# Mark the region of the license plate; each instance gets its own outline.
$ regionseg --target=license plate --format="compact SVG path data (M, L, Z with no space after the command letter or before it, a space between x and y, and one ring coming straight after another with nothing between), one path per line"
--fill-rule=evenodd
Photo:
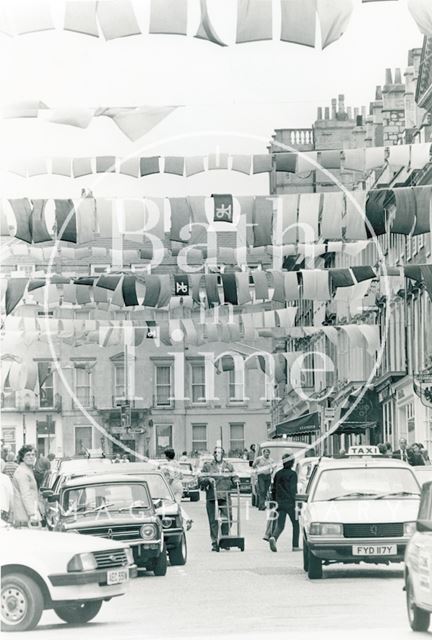
M353 555L358 556L388 556L397 555L397 545L355 545L352 549Z
M118 584L127 581L128 577L128 570L124 569L119 569L121 570L111 570L107 572L107 584L109 585Z

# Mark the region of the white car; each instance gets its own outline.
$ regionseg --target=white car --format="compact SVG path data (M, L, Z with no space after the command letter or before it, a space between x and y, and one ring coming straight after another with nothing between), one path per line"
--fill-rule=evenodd
M310 579L322 578L322 565L333 563L387 563L402 562L409 538L414 534L420 495L420 485L411 467L402 461L381 457L376 447L352 447L351 456L339 459L322 459L314 469L308 487L308 495L297 496L302 505L300 521L303 541L303 552L304 568Z
M432 482L423 485L422 490L420 506L416 524L416 532L410 540L406 550L405 559L405 585L408 617L411 628L415 631L427 631L430 624L430 616L432 612L432 492Z
M70 533L59 533L38 529L18 529L7 526L0 526L1 570L1 631L26 631L36 627L44 609L52 609L65 623L84 624L96 616L103 602L126 593L130 577L137 575L131 550L123 543Z

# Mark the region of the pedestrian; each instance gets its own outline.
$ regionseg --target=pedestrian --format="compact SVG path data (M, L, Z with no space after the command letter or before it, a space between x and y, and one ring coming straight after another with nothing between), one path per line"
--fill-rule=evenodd
M422 455L426 465L430 465L431 464L428 452L422 443L420 443L418 444L420 451L420 452Z
M386 445L383 443L379 443L377 446L379 451L381 455L385 456L387 451Z
M119 453L116 453L113 459L112 458L112 463L117 463L115 464L121 463L121 457Z
M251 444L248 452L248 456L249 466L252 467L255 459L256 452L256 448L255 444Z
M339 458L343 458L347 457L347 454L345 449L343 448L341 448L337 456L334 457Z
M223 518L229 521L221 523L221 535L229 535L229 522L231 521L231 502L229 492L238 485L239 479L235 474L233 466L224 460L224 450L221 446L216 446L213 455L213 460L204 463L200 476L200 487L206 491L206 509L208 518L212 547L212 551L218 551L218 519ZM219 513L216 513L216 498L217 498Z
M308 448L305 454L305 458L314 457L316 457L316 451L314 447L309 447L311 448Z
M394 459L398 459L402 460L406 462L409 462L410 454L409 450L407 448L407 440L404 438L400 438L399 443L399 449L395 451L394 451L392 456Z
M272 499L276 504L277 520L275 521L273 534L269 539L270 548L273 552L277 552L277 541L284 529L287 515L288 515L291 521L293 530L292 545L293 552L299 550L299 523L296 517L295 507L295 503L297 491L297 473L292 469L294 462L293 454L287 453L282 456L283 468L276 472L273 482L272 489Z
M121 462L124 463L130 463L130 462L129 458L127 454L124 454L121 459Z
M409 462L412 466L423 466L425 465L425 461L420 448L418 444L414 443L411 447L411 453L410 457Z
M270 456L270 449L267 448L263 449L263 455L258 457L253 463L253 467L257 472L257 493L258 503L257 505L259 510L265 510L265 505L270 487L271 483L271 479L274 462Z
M180 461L184 462L188 460L187 451L183 451L181 456L180 457Z
M386 442L385 444L386 450L385 456L391 458L393 457L393 455L392 446L390 442Z
M9 452L7 456L7 460L4 467L2 472L7 475L8 475L10 479L12 479L15 472L18 467L18 465L15 461L15 454L11 452Z
M49 471L51 466L50 461L39 451L34 468L34 474L36 481L38 489L40 489L43 485L44 479L46 475Z
M169 448L164 451L164 454L168 464L163 464L163 470L169 481L174 494L174 496L178 504L180 504L183 495L182 472L180 464L175 460L175 452L173 448Z
M12 517L13 495L13 488L10 476L4 473L0 473L0 517L2 521L9 522Z
M18 468L15 472L12 480L13 490L13 516L14 526L20 527L33 526L39 526L42 520L39 499L39 493L33 469L36 462L36 449L31 445L25 445L18 451Z

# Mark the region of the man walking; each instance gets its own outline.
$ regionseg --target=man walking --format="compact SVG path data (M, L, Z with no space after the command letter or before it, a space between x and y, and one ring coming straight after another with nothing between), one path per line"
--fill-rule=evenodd
M224 449L220 446L216 446L214 452L212 461L204 463L200 476L200 487L206 491L206 507L209 524L212 547L212 551L218 551L218 519L223 518L231 521L231 504L229 493L237 484L239 480L235 474L233 466L224 460ZM221 528L222 535L229 535L229 522L223 522ZM216 513L216 497L217 499L219 513Z
M265 510L265 504L270 486L274 461L270 457L270 449L263 449L263 455L258 457L253 464L253 468L257 470L257 493L258 503L257 505L259 510Z
M291 521L293 529L293 534L292 547L294 552L299 549L299 523L296 517L295 508L295 499L297 492L297 473L292 469L294 462L292 454L287 453L282 457L283 467L275 475L272 488L272 500L276 503L277 517L273 534L269 539L270 548L273 552L277 552L277 540L284 529L287 514Z
M393 452L393 459L399 459L404 461L410 463L410 458L411 458L409 450L407 448L407 440L404 438L400 438L399 443L399 449Z

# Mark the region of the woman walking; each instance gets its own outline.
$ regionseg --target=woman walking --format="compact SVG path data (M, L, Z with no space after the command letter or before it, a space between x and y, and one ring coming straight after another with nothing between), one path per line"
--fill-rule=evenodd
M25 445L18 451L18 466L12 479L13 489L13 518L14 526L20 527L35 526L40 526L42 518L39 506L39 494L36 481L33 470L36 460L36 449L31 445Z

